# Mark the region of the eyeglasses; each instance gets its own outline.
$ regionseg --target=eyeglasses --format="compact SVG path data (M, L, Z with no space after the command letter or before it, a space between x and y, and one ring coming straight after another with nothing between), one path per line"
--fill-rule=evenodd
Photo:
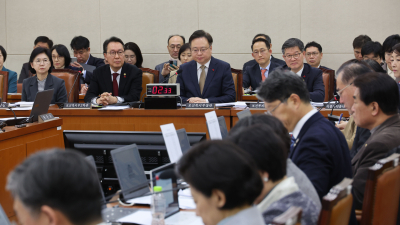
M125 55L125 58L128 59L132 59L136 58L136 55L132 55L128 56L130 55Z
M124 54L124 51L120 51L116 52L115 51L111 51L109 52L108 53L108 54L114 57L115 57L116 53L117 54L120 56L124 56L125 52Z
M310 53L306 53L307 58L308 57L312 56L315 57L319 55L319 52L308 52Z
M178 51L181 47L181 45L172 45L168 46L169 48L174 49L178 49Z
M286 99L281 102L275 107L271 110L266 112L264 113L268 115L272 115L272 114L281 104L286 102L288 100Z
M257 55L260 54L264 55L266 53L267 49L260 49L259 51L257 50L253 51L253 54Z
M44 60L37 59L39 60L35 60L34 63L40 65L41 63L46 64L50 63L50 60L48 59L42 59Z
M192 53L194 54L198 54L199 52L203 53L209 49L209 46L208 48L194 49L192 49Z
M337 95L340 96L341 96L341 94L345 89L353 84L353 82L352 82L346 86L342 89L338 91L337 90Z
M53 60L57 60L62 59L65 57L63 56L52 56Z
M285 58L290 59L292 58L297 59L300 57L301 53L295 53L297 54L289 55L284 55Z

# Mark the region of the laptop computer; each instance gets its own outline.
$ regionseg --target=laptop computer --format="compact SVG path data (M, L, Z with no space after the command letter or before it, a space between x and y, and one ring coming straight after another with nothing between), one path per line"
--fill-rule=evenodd
M47 113L53 96L54 90L55 89L48 89L50 90L46 90L39 92L37 92L32 108L29 118L30 118L30 122L34 122L38 121L38 116Z
M176 130L177 134L180 144L182 152L182 154L184 154L191 148L189 140L185 128L181 128L183 129Z
M11 225L11 223L8 218L1 205L0 203L0 224L5 225Z
M240 120L244 118L248 117L252 115L251 111L248 109L246 109L242 111L237 113L238 119Z

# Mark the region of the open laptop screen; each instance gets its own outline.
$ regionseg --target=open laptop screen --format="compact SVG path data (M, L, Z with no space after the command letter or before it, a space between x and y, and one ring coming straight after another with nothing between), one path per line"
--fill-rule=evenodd
M228 132L227 127L224 116L221 116L217 118L218 120L219 125L220 127L221 135L222 139L224 139L228 136Z
M186 131L183 127L182 129L176 130L177 134L180 144L182 152L182 154L185 154L190 148L191 147L190 144Z
M106 208L106 201L105 197L104 192L101 185L100 180L97 178L99 182L98 181L99 185L100 191L102 195L102 205L103 203L102 207L103 209ZM92 155L88 155L90 156L86 156L85 159L93 166L95 170L97 170L96 166L95 161Z

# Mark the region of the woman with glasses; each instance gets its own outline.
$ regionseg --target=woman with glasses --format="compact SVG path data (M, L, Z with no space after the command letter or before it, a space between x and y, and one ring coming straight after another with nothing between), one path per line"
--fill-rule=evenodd
M138 68L142 68L143 59L141 51L139 47L136 43L132 42L127 42L129 43L125 43L124 47L125 59L125 63L126 63L137 66Z
M192 61L192 56L189 42L185 44L181 46L183 47L180 48L178 58L182 64ZM174 64L172 69L173 69L170 73L170 77L168 81L168 83L176 83L177 78L178 76L177 71L179 68L179 66L175 66Z
M29 69L32 74L37 75L26 79L23 81L22 96L21 100L24 101L33 102L35 99L37 92L38 92L50 89L54 89L54 93L51 102L53 105L57 102L67 102L67 94L64 80L56 77L50 74L53 63L49 50L39 47L33 50L30 57L29 64Z

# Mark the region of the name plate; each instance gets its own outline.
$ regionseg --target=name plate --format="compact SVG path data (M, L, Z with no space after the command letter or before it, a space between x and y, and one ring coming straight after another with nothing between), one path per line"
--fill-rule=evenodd
M46 113L48 114L43 114L38 116L38 122L41 123L51 121L57 119L51 114L53 113Z
M186 103L186 109L214 109L215 107L215 103Z
M0 103L0 109L8 109L9 105L9 103Z
M328 103L330 104L325 104L325 108L328 109L334 109L332 108L337 109L346 109L344 105L344 104L339 103L338 105L337 103L335 107L335 103Z
M92 107L91 103L64 103L63 108L64 109L91 109Z
M254 109L265 109L265 104L263 103L250 103L249 108Z

